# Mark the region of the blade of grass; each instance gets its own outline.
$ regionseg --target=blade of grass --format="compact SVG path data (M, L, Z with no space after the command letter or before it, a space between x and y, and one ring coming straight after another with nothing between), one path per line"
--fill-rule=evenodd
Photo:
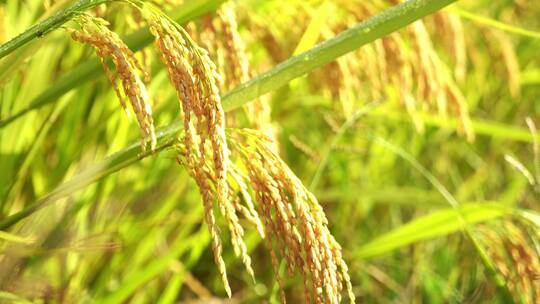
M0 84L4 82L8 78L12 75L12 73L18 69L21 65L31 54L35 53L36 49L46 40L41 39L27 44L19 48L17 52L10 54L8 58L4 58L3 60L0 60ZM54 5L51 9L46 11L42 17L38 20L40 21L44 20L49 17L56 12L67 7L68 3L64 0L53 4Z
M331 153L339 142L348 129L352 127L361 116L365 115L377 105L377 103L371 103L360 109L348 118L346 122L340 127L335 135L332 139L329 145L328 144L321 154L321 159L318 165L309 187L310 191L314 191L330 158Z
M328 1L324 1L315 12L312 18L300 40L293 53L293 55L297 55L309 49L315 45L320 38L321 30L326 20L329 13L330 6Z
M511 140L534 143L535 136L527 129L492 121L472 119L471 124L475 134L488 136L493 138L497 138ZM429 126L433 126L455 130L459 129L459 121L454 118L425 113L419 113L418 115L425 125ZM389 111L381 108L369 112L368 116L372 117L396 120L399 121L410 121L410 116L405 113L394 111ZM540 140L540 136L536 134L536 140Z
M0 291L0 300L10 301L8 302L10 303L29 304L34 303L21 297L15 294L5 291Z
M73 18L77 14L83 11L109 1L111 0L79 0L73 5L60 11L48 18L36 24L17 36L0 46L0 59L4 57L33 40L39 38L62 25Z
M353 256L357 258L367 259L389 253L395 250L418 242L445 236L457 232L459 232L466 228L459 219L455 209L447 209L436 211L427 215L417 218L402 226L382 235L362 246L353 252ZM540 227L540 215L532 210L517 209L495 202L485 202L481 203L468 203L464 204L459 207L461 215L465 218L468 224L477 224L493 220L507 216L517 216Z
M415 219L410 222L387 233L380 236L357 249L352 255L356 258L366 259L385 254L397 249L417 242L444 236L453 233L462 231L465 227L458 215L453 208L446 208ZM514 210L512 208L496 203L468 203L458 207L461 214L469 224L476 224L513 214Z
M97 302L106 304L109 303L121 303L125 300L142 285L157 276L163 273L173 260L177 258L187 251L191 250L195 247L206 247L210 241L210 237L206 227L201 227L198 233L187 239L181 236L177 238L175 242L171 247L166 254L161 257L156 259L145 267L138 270L128 277L124 279L122 283L118 289ZM203 252L203 250L197 250L198 254L192 261L197 260ZM190 264L185 266L189 268Z
M454 7L448 10L449 11L465 19L467 19L477 23L485 25L507 32L531 38L540 39L540 32L537 32L525 29L515 26L504 23L490 18L476 14Z
M31 165L34 159L42 145L50 129L57 119L67 103L67 98L54 107L43 124L40 128L38 133L29 149L22 159L16 172L16 176L7 187L7 191L5 192L5 196L0 199L0 210L5 210L4 205L12 195L18 193L23 186L24 177L26 176L31 167ZM73 98L69 95L70 98Z
M35 243L33 242L35 241L31 238L27 237L23 237L9 233L2 231L0 231L0 240L5 240L3 241L18 243L23 244L27 244L27 245Z
M539 229L540 229L540 214L537 213L530 210L521 210L520 209L519 214L521 217L523 219L534 225Z
M182 287L183 283L185 279L185 271L182 269L172 275L172 276L169 280L163 292L160 296L157 303L160 304L171 304L175 303L175 301Z

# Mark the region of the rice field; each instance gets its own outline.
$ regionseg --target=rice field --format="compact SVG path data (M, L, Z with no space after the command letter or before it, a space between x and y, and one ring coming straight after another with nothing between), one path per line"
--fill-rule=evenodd
M534 1L436 0L289 0L0 0L0 303L540 303L540 107L540 4Z

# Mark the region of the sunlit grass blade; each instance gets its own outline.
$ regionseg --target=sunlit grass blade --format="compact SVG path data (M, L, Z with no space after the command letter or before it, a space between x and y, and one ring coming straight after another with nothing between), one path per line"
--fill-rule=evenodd
M537 213L530 210L519 210L518 214L524 219L533 224L538 228L536 229L540 229L540 214Z
M513 214L515 211L511 208L500 204L487 202L485 203L472 203L464 204L458 208L459 212L452 208L448 208L433 212L425 216L419 217L408 223L376 238L354 251L353 256L364 259L370 258L388 253L399 248L413 244L417 242L445 236L452 233L460 232L465 228L463 223L459 219L459 214L463 216L469 225L477 224Z
M321 30L330 12L329 8L330 8L329 2L325 1L318 7L313 16L297 46L292 55L297 55L311 48L316 44L319 39L321 34Z
M475 235L470 222L466 215L462 214L462 206L438 179L434 176L411 155L401 148L393 144L378 136L372 136L375 143L376 143L391 151L405 160L425 178L429 181L432 185L445 199L452 208L456 216L456 220L459 222L463 232L469 239L476 250L488 273L496 283L502 295L506 298L510 298L510 291L504 277L499 272L496 268L494 260L487 254L486 250Z
M0 46L0 59L1 59L35 39L41 38L44 35L53 30L58 28L66 22L70 20L77 14L87 9L109 1L107 0L79 0L73 5L65 9L59 11L50 17L36 24L27 30Z
M57 121L58 117L67 103L67 99L59 103L54 107L41 127L31 146L18 167L16 176L7 187L7 190L4 197L0 198L0 208L4 208L5 203L9 200L11 196L18 192L23 186L24 177L28 174L32 161L34 160L48 133L53 124Z
M2 231L0 231L0 240L3 240L8 242L12 242L16 243L25 244L30 245L28 244L33 244L34 240L31 238L18 236L13 234Z
M166 288L161 295L157 303L160 304L170 304L175 303L175 300L183 284L185 277L185 271L180 270L176 273L175 273L169 281Z
M18 69L22 63L38 49L45 40L43 39L38 39L21 47L15 52L10 54L9 57L0 60L0 85L13 74L12 73ZM40 19L40 21L46 18L50 17L53 12L58 11L64 9L69 4L66 2L58 2L46 12Z
M471 120L471 124L475 134L489 137L497 139L502 139L526 142L532 143L534 140L534 136L528 129L494 121L476 119L472 118ZM440 127L444 129L455 130L459 129L459 121L454 118L425 113L418 113L420 118L426 126ZM396 120L397 121L411 121L410 116L403 112L384 110L383 108L368 112L368 116L375 118ZM537 139L540 139L540 138L537 134Z
M9 301L9 303L28 304L34 303L33 302L23 298L19 296L9 292L5 291L0 291L0 300Z
M531 38L540 39L540 32L533 31L505 23L483 16L476 14L454 7L448 10L456 14L465 19L467 19L479 24L486 25L490 27L494 28L511 33Z

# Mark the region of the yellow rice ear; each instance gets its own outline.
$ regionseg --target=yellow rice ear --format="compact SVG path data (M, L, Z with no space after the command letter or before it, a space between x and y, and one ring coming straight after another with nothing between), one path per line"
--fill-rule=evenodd
M150 101L150 97L140 75L146 75L132 52L117 34L108 29L106 21L100 18L92 17L88 15L81 15L76 20L81 26L82 30L71 30L71 36L76 41L90 45L95 49L98 56L120 102L122 107L126 112L129 118L129 112L127 108L125 99L129 100L138 122L141 134L141 146L144 151L147 143L150 142L151 150L155 149L157 142ZM110 57L116 69L116 73L112 72L109 68L107 61ZM121 93L117 83L117 78L121 82L124 94Z
M213 212L213 202L216 198L219 208L227 221L236 255L241 255L247 270L253 276L250 259L247 253L247 249L242 239L244 232L238 221L235 208L229 197L229 192L227 180L227 167L229 156L225 133L225 120L216 78L218 74L215 66L205 51L195 44L184 29L161 16L151 16L149 20L151 31L156 38L156 44L162 60L168 69L169 75L177 94L183 114L185 155L188 172L197 183L202 196L205 209L205 218L212 236L212 244L215 260L222 278L227 293L230 297L231 293L222 256L221 243ZM212 164L206 173L204 169L208 162ZM211 183L215 184L214 188L209 187Z
M256 130L242 129L229 132L235 136L230 139L234 153L238 155L249 176L262 222L265 230L266 242L269 251L277 283L282 285L282 278L279 272L279 257L283 258L290 274L297 272L303 277L306 303L340 303L342 291L346 289L351 303L355 301L347 265L343 259L340 246L335 240L327 227L328 221L321 207L313 194L308 191L302 183L272 149L272 143L262 134ZM283 303L285 300L284 287L280 286L280 292Z

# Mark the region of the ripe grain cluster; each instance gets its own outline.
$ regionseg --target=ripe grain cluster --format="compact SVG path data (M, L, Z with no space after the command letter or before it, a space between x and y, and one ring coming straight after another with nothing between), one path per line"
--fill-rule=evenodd
M228 4L218 11L215 26L213 15L203 23L200 39L211 37L220 39L206 39L206 46L213 51L212 55L196 43L186 30L150 5L133 3L142 13L137 17L145 19L155 40L156 50L167 69L170 81L176 92L183 122L184 132L177 145L178 161L187 170L199 189L203 203L205 217L211 236L214 259L228 296L232 294L223 257L223 247L214 206L218 209L226 222L235 256L240 257L248 273L255 279L255 275L244 239L245 231L240 219L246 219L266 241L276 279L279 284L282 303L286 302L283 280L279 271L280 258L284 260L289 274L299 273L303 279L306 303L339 303L345 290L351 302L355 302L347 266L342 256L341 247L329 232L327 219L317 200L303 185L276 153L277 144L273 139L268 104L262 99L249 108L244 108L254 129L233 128L226 132L226 121L219 90L229 89L249 79L251 75L244 45L239 34L233 9ZM108 29L106 21L89 15L82 15L77 19L81 29L71 31L73 39L93 46L125 110L124 94L129 99L140 125L143 149L149 140L154 150L156 140L148 93L140 75L148 77L134 55L117 35ZM117 72L111 71L107 62L108 57L112 59ZM124 95L115 84L118 77L121 81ZM221 63L220 68L212 61L211 56ZM229 142L233 145L235 149L229 149Z

